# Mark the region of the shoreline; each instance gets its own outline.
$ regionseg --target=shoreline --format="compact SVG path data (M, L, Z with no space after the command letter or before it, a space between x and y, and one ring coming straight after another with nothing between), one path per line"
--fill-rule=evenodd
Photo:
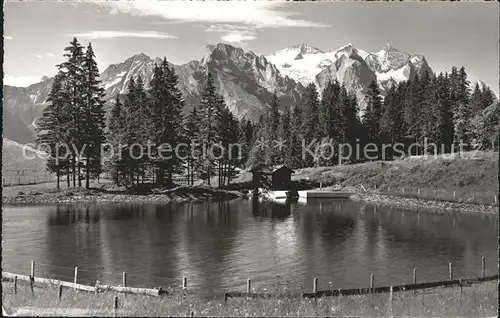
M226 201L242 197L242 194L237 191L233 191L214 189L203 187L178 187L172 189L166 190L156 193L138 194L119 192L114 192L99 191L95 189L74 189L52 193L47 193L25 194L13 196L2 196L2 202L5 205L47 204L87 203L176 203L212 201Z
M420 212L426 212L444 214L452 214L459 213L489 215L498 215L499 206L484 205L446 201L430 200L405 197L387 194L362 193L358 192L349 198L354 201L367 203L382 206L390 206L412 211Z

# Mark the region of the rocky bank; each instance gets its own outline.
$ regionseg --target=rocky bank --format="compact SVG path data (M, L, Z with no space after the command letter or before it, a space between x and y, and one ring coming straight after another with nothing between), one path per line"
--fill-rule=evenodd
M458 213L487 214L496 215L498 212L499 206L481 205L477 204L441 201L427 200L395 196L369 193L358 193L350 197L353 200L377 205L388 206L393 206L409 210L430 212L437 213L445 213L449 214Z
M31 192L27 194L20 193L16 196L3 196L2 199L3 204L42 204L53 203L57 204L62 203L80 203L84 202L97 203L115 202L118 203L134 203L143 202L156 203L187 202L211 200L215 201L230 200L243 196L239 191L230 191L200 187L177 187L177 188L145 194L136 194L115 192L101 191L93 189L89 190L83 189L75 189L51 193Z

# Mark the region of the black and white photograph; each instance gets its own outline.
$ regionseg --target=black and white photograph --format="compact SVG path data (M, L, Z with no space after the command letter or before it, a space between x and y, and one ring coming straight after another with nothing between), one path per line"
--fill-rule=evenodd
M497 317L499 312L499 150L500 141L499 48L500 5L495 1L166 1L155 0L115 1L63 1L5 0L3 4L2 181L2 316L157 317Z

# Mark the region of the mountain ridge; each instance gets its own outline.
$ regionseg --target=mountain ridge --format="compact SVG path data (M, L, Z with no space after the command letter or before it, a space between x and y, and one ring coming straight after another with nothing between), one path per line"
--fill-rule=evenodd
M214 45L207 45L202 58L179 65L171 64L179 78L179 87L186 102L185 113L194 105L198 104L206 72L213 73L217 92L222 95L229 108L238 119L245 118L256 122L269 106L272 96L275 91L280 99L282 112L285 108L299 103L308 83L312 82L316 84L320 93L328 81L336 80L344 84L348 90L356 94L362 112L366 105L367 87L372 80L378 80L382 94L391 85L399 81L408 79L426 70L433 72L423 55L403 53L388 43L379 52L371 53L359 49L350 43L331 51L325 51L305 43L277 51L268 56L260 55L229 44L219 43ZM4 134L10 139L24 143L34 140L34 126L44 107L53 79L45 77L45 80L24 88L9 86L4 86L5 105L4 110L5 125ZM107 109L116 97L125 93L131 78L141 76L146 86L151 80L155 63L160 63L162 59L139 53L121 62L110 65L99 75L106 93Z

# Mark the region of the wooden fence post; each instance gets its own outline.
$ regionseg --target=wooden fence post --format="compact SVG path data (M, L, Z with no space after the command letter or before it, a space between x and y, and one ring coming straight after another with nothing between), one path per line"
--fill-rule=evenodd
M251 280L249 277L247 280L247 293L250 294L251 292Z
M452 263L450 260L449 265L449 279L450 281L453 280L453 272Z
M34 279L35 275L35 261L31 261L31 270L30 274L32 278L33 277Z
M17 294L17 274L14 278L14 294Z
M370 292L373 296L374 288L374 274L371 274L370 277Z
M484 278L486 274L485 263L485 258L486 257L482 256L482 277Z
M187 277L185 276L184 275L182 285L182 289L185 290L187 289Z
M122 281L123 287L127 287L126 286L127 281L126 272L123 272L122 277Z
M417 279L417 275L416 277L417 273L417 269L415 267L413 270L413 283L415 286ZM416 293L416 289L415 288L413 293L415 294Z
M74 284L77 284L78 268L79 267L75 267L74 272Z
M318 278L316 277L314 278L313 279L313 293L317 293L318 289Z
M494 195L494 202L496 205L497 201L497 195Z
M30 287L32 295L34 295L34 277L30 275L29 277L30 283Z
M418 194L419 196L421 192L420 187L417 192Z
M456 199L456 192L454 189L453 194L453 198Z
M390 315L392 318L393 314L393 286L390 286L389 295L389 303Z
M117 317L116 316L118 307L118 297L116 296L114 297L113 310L113 316Z
M62 286L63 288L62 284L59 285L58 294L58 299L61 300L62 296Z

